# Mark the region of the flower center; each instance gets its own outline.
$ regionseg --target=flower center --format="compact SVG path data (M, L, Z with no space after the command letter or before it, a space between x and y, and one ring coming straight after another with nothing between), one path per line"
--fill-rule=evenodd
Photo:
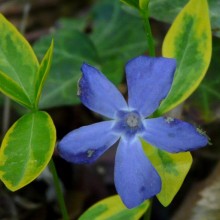
M140 133L144 129L141 116L139 114L137 111L119 111L117 114L117 118L116 122L114 126L114 131L118 132L125 136L126 137L130 138L135 136L136 134Z
M127 125L131 128L137 128L140 123L140 119L139 115L138 115L135 113L129 113L127 116L126 121Z

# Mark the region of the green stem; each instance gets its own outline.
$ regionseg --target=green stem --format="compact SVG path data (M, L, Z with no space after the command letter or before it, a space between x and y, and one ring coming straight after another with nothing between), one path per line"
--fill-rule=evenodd
M58 201L61 211L63 219L64 220L69 220L69 218L65 203L61 188L61 187L58 176L56 170L53 160L51 158L49 165L48 165L53 177L55 189L56 191Z
M65 203L61 188L61 187L57 173L53 160L51 158L49 165L48 165L53 177L55 189L56 191L58 201L60 208L62 214L63 220L69 220L69 218ZM20 32L23 33L25 32L26 24L27 20L31 7L31 5L29 1L26 1L26 2L23 9L23 14L22 21L20 27Z
M148 209L145 213L143 219L146 220L150 220L151 219L152 205L152 201L150 198L150 204Z
M149 15L147 10L141 10L140 13L143 19L146 31L146 35L149 51L149 55L153 57L155 57L155 50L154 41L151 29L151 26L149 20Z

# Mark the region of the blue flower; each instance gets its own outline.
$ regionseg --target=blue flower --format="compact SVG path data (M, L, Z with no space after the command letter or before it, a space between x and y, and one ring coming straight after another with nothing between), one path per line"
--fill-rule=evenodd
M92 163L106 151L111 146L119 140L119 144L116 152L115 163L114 178L116 189L122 200L129 209L137 206L147 199L159 193L161 189L161 180L157 172L149 160L144 154L140 140L141 138L159 149L174 153L193 150L206 145L208 141L207 137L190 124L177 119L163 117L155 118L148 118L159 106L161 102L167 95L171 87L176 66L175 60L167 58L153 58L145 56L140 56L128 62L125 69L128 89L128 104L114 85L100 72L95 68L87 64L83 64L81 69L83 74L79 82L79 89L78 94L83 104L92 110L112 120L109 120L82 127L71 132L64 137L59 143L58 148L60 155L66 160L73 163Z

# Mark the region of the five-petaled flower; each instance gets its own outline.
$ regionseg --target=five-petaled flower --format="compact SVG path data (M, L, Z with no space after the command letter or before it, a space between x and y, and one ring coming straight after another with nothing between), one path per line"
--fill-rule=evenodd
M110 120L79 128L66 135L59 143L58 148L60 155L69 162L76 163L89 163L93 162L107 150L111 146L119 140L119 145L116 152L114 178L116 189L122 200L129 209L139 205L145 200L159 193L161 189L161 180L157 172L149 160L144 154L140 140L141 138L159 149L174 153L193 150L206 145L209 142L207 137L190 124L177 119L161 117L155 118L148 118L159 106L161 102L167 95L171 87L176 66L175 59L165 58L153 58L145 56L140 56L133 59L128 62L125 69L128 89L128 104L121 94L111 82L100 72L95 68L87 64L83 64L81 69L83 74L79 82L79 96L83 104L92 110L112 120Z

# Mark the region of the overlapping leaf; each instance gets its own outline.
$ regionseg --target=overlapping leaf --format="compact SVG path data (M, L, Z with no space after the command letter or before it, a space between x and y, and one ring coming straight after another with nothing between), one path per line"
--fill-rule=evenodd
M186 4L187 4L188 0L171 0L173 1L167 0L151 0L149 3L150 15L154 18L161 21L172 23L174 19L179 13ZM220 8L220 2L217 0L208 0L209 8L209 13L211 21L212 31L214 35L220 37L220 12L219 14Z
M165 38L163 45L163 56L166 57L177 58L177 68L171 90L165 100L161 104L157 112L157 114L161 115L170 110L182 102L192 94L192 93L198 86L205 75L209 65L211 57L211 32L208 11L208 6L206 0L191 0L184 8L177 17L173 23Z
M56 32L53 36L55 42L53 63L50 74L45 84L42 95L39 105L43 108L68 104L78 103L80 101L77 97L77 83L79 79L81 74L80 69L83 62L85 61L91 64L96 65L98 58L95 47L87 35L76 30L67 30L65 31L60 31ZM52 36L47 36L39 41L35 46L35 49L39 56L43 56L48 44L50 41Z
M130 59L140 55L147 51L147 46L143 23L142 24L142 20L129 14L128 14L121 9L121 3L117 0L102 0L99 4L95 5L92 11L93 25L93 31L91 34L91 38L95 45L97 49L100 59L100 65L103 72L116 84L120 82L124 74L124 64Z
M122 2L137 9L139 9L139 0L121 0L121 2Z
M85 24L85 17L81 23L80 28L77 27L75 20L71 20L63 22L63 28L57 30L52 34L54 38L55 43L53 65L44 89L40 104L41 108L46 108L54 106L74 104L79 103L79 99L77 97L77 83L81 75L80 68L83 62L89 63L99 68L111 80L116 84L122 81L124 70L124 65L127 61L135 56L142 54L146 50L147 44L146 46L145 34L141 20L130 15L124 12L121 8L120 2L117 0L103 0L96 4L88 16L90 19L87 25L91 30L88 34L82 33L86 29ZM40 57L42 57L51 38L51 36L47 36L35 44L35 50ZM135 31L130 30L134 27ZM72 26L70 29L68 25Z
M30 45L11 23L6 20L3 15L0 14L0 67L1 75L0 86L0 90L11 98L29 108L33 108L34 104L34 95L33 84L34 78L39 66L37 59Z
M52 120L48 114L44 112L34 112L23 116L9 129L4 138L0 150L0 178L9 189L13 191L17 190L21 188L29 183L37 177L44 169L50 160L54 150L56 138L56 131Z
M220 118L219 109L220 111L220 71L219 73L220 67L220 60L219 56L220 52L220 41L217 37L213 42L213 51L212 58L209 70L208 71L206 76L198 88L195 92L189 99L187 103L190 104L190 108L187 109L192 110L194 111L192 112L196 112L196 116L201 120L205 122L212 122L216 120L218 118Z
M53 40L51 44L51 45L44 57L39 68L37 73L35 77L35 106L38 107L38 104L42 91L45 81L49 73L51 66L52 62L53 48L54 47Z
M130 220L139 220L142 215L146 212L149 207L150 203L149 201L146 201L139 206L135 208L131 209L127 209L122 202L119 196L115 195L102 200L95 204L91 207L84 213L80 216L79 220L92 220L90 219L97 220L119 220L123 219Z
M148 10L148 6L149 0L121 0L121 2L125 3L125 4L135 8L136 9L141 10L139 9L144 10Z
M156 148L150 145L144 141L142 141L143 148L146 154L146 155L150 160L153 165L156 169L161 178L162 183L162 187L161 191L157 196L162 205L167 206L171 203L174 197L179 190L191 166L192 162L192 158L190 153L186 152L174 154L169 153Z
M0 91L1 91L6 95L12 99L28 108L32 108L33 107L33 103L30 100L28 96L21 87L6 74L5 73L0 71Z

